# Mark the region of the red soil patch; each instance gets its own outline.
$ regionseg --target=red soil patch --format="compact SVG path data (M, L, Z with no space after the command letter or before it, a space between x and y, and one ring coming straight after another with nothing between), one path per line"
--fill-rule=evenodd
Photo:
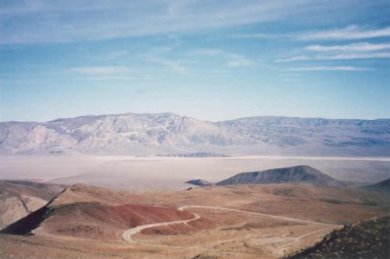
M112 235L116 232L140 225L161 222L189 219L193 217L192 213L187 211L179 211L171 207L140 205L129 204L109 206L97 203L78 203L65 205L55 209L50 218L44 222L45 226L49 228L49 232L55 232L65 234L76 235L83 234L81 235L90 234L93 238L98 238L99 234ZM65 221L69 224L64 224Z
M21 221L17 225L18 231L10 231L7 233L21 234L25 234L34 229L31 226L37 227L37 233L47 233L97 239L117 239L123 230L140 225L154 223L187 219L192 219L193 213L186 211L179 211L175 208L171 207L125 204L121 205L108 205L92 202L66 204L61 206L47 207L42 208L42 213L38 214L34 217L30 216L28 220Z

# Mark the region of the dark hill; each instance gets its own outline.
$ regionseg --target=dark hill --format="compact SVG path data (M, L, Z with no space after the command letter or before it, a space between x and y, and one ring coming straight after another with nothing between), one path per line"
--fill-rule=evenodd
M385 192L389 192L390 194L390 178L383 181L379 182L378 183L362 187L365 189L376 191Z
M47 202L55 197L59 193L64 190L67 186L54 184L33 182L29 181L14 181L0 180L0 229L1 229L18 220L39 209L47 204Z
M390 258L390 215L378 218L362 221L353 225L347 225L343 228L339 230L336 230L327 235L324 239L314 246L303 251L293 256L286 258L291 259L318 259L316 258L353 259L357 258L366 259L373 259L371 258L383 259Z
M0 180L0 194L4 194L4 193L16 195L23 195L35 197L46 200L50 200L53 198L67 187L66 185L53 184L49 183L44 183L28 181L16 180Z
M185 183L190 184L198 186L210 186L214 184L210 182L203 179L192 179L194 180L190 180Z
M303 165L299 165L299 166L271 169L263 171L252 172L248 172L240 173L227 179L221 181L216 184L219 185L225 185L248 184L266 184L296 182L301 182L313 184L317 185L336 186L343 186L342 182L338 181L316 169L309 166Z

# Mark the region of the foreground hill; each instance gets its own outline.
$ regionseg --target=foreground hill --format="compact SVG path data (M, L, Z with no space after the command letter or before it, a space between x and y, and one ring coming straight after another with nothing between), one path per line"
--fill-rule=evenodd
M45 206L14 223L5 228L2 232L10 234L30 234L45 235L50 234L54 235L79 237L91 239L117 239L123 230L139 225L160 222L171 221L192 218L192 213L185 211L179 211L175 208L164 206L155 206L140 204L134 204L124 203L128 195L101 188L83 185L75 185L68 188Z
M290 259L296 259L305 258L309 259L322 258L331 258L336 259L341 258L346 259L351 258L373 259L371 258L383 259L390 258L390 216L381 217L363 221L352 225L347 225L343 228L339 230L336 230L327 235L324 239L313 247L309 248L294 256L288 257Z
M356 188L341 188L298 183L282 183L280 184L212 186L172 192L138 193L129 193L78 184L68 188L40 211L19 221L0 234L0 258L27 258L32 259L47 258L150 258L171 259L194 258L238 258L243 259L272 258L276 259L314 245L333 230L342 227L338 224L348 224L365 219L381 216L388 213L390 208L388 194L366 191ZM132 236L133 242L126 242L122 239L124 231L135 225L162 223L157 226L143 230ZM201 217L197 220L183 224L165 225L168 222L186 219L189 212L192 219L195 213ZM31 233L34 235L14 235L17 234ZM177 209L184 206L183 212Z
M251 172L240 173L229 178L221 181L216 184L219 185L225 185L248 184L261 184L284 183L292 183L296 182L308 183L317 185L334 186L343 186L342 182L338 181L331 177L312 167L304 165L299 166L271 169L263 171Z
M27 181L0 181L0 230L15 221L26 216L30 213L44 206L47 202L53 198L65 188L65 186L55 184L39 183Z
M255 117L219 122L209 122L170 113L152 114L137 114L130 113L117 115L87 116L43 122L0 122L0 153L7 154L77 153L88 154L166 155L185 154L213 154L236 155L271 154L310 155L341 155L386 156L390 155L390 120L342 120L278 117Z
M362 187L368 190L370 190L382 192L389 192L390 194L390 178L383 181L379 182L378 183Z

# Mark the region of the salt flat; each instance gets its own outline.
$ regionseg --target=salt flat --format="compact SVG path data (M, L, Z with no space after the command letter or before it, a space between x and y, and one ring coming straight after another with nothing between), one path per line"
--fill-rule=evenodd
M200 178L212 181L218 181L240 172L262 170L272 168L305 164L316 168L339 180L363 182L376 182L390 177L390 158L386 157L303 157L261 156L225 157L201 158L153 157L109 156L0 156L0 179L30 179L40 181L70 184L83 183L107 187L138 191L180 189L188 187L184 182L190 179Z

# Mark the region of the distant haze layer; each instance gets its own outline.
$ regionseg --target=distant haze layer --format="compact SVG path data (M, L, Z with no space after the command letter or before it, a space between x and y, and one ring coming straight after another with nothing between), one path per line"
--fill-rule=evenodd
M0 179L24 179L47 182L66 184L82 183L131 191L180 190L191 186L184 183L192 179L203 179L213 182L217 182L241 172L245 172L300 165L309 165L316 168L334 178L343 181L352 181L374 183L390 178L390 159L377 158L363 159L358 158L292 157L238 157L208 158L154 157L140 158L125 156L40 156L0 156Z

